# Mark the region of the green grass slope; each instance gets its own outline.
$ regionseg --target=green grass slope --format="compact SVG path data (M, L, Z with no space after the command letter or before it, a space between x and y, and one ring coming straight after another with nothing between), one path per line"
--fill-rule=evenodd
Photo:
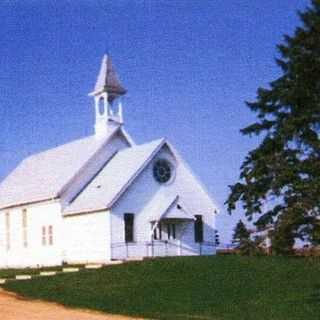
M17 282L9 282L5 287L28 297L37 298L53 301L69 306L93 309L111 313L138 316L155 319L185 319L262 320L266 319L283 320L297 320L320 319L320 260L309 260L305 258L259 257L218 256L214 257L197 257L167 258L107 267L99 270L89 270L73 274L64 274L49 278L38 278L31 281Z

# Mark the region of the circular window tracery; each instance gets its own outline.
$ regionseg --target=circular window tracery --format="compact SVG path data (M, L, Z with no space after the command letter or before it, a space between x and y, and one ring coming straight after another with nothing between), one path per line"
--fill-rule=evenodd
M160 159L156 161L153 168L153 174L155 179L160 183L165 183L169 181L171 179L172 175L172 170L171 165L167 160L163 159Z

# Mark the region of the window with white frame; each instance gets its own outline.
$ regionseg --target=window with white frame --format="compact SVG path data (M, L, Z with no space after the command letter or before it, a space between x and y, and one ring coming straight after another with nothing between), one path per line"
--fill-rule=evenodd
M53 226L51 225L47 226L42 226L42 245L45 246L52 246L54 242L53 231Z
M194 226L194 230L195 242L198 243L202 243L203 241L203 222L202 215L195 215L196 221L195 219Z
M176 225L173 223L167 223L167 234L168 240L175 239L176 239Z
M42 245L45 246L46 246L47 242L46 241L46 227L44 226L42 226Z
M48 228L48 243L49 245L53 245L53 227L51 224Z
M125 241L126 243L135 241L134 240L134 214L130 213L125 213L124 216Z
M24 209L22 211L22 231L23 247L27 248L28 246L28 230L27 211L28 210Z
M10 232L10 213L8 212L6 212L5 215L6 234L6 250L9 251L11 246L11 241L10 237L11 239Z

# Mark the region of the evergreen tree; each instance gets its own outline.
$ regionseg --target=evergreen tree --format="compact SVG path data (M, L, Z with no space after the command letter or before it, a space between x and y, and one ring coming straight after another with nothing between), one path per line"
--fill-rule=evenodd
M241 255L258 255L262 254L262 250L259 246L261 241L259 241L259 239L252 240L250 237L250 233L247 229L245 225L242 221L243 220L239 220L239 221L234 229L234 231L232 243L236 245L237 252Z
M268 224L275 224L274 236L273 240L277 243L276 247L282 246L286 253L292 246L294 237L307 238L312 241L316 241L315 235L319 238L319 227L318 223L320 198L320 0L313 0L309 8L303 13L299 12L301 26L296 29L293 36L286 35L282 44L278 46L280 56L276 61L282 71L282 75L270 84L270 88L258 88L256 101L247 103L248 107L257 114L257 121L240 131L245 135L258 135L262 137L262 142L257 148L249 152L241 167L240 181L230 187L230 195L226 202L230 213L235 209L238 202L242 203L246 214L250 220L259 213L257 224L262 228ZM263 207L267 202L269 209L264 212Z
M234 235L233 233L232 243L236 245L237 249L243 242L250 240L250 234L242 220L239 220L239 221L234 229Z

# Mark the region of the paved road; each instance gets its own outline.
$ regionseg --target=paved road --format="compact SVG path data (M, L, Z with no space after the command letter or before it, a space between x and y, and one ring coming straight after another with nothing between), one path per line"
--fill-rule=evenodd
M3 320L126 320L139 319L137 318L132 318L114 315L108 315L96 312L76 309L70 309L54 303L50 303L37 300L30 300L0 289L0 319Z

